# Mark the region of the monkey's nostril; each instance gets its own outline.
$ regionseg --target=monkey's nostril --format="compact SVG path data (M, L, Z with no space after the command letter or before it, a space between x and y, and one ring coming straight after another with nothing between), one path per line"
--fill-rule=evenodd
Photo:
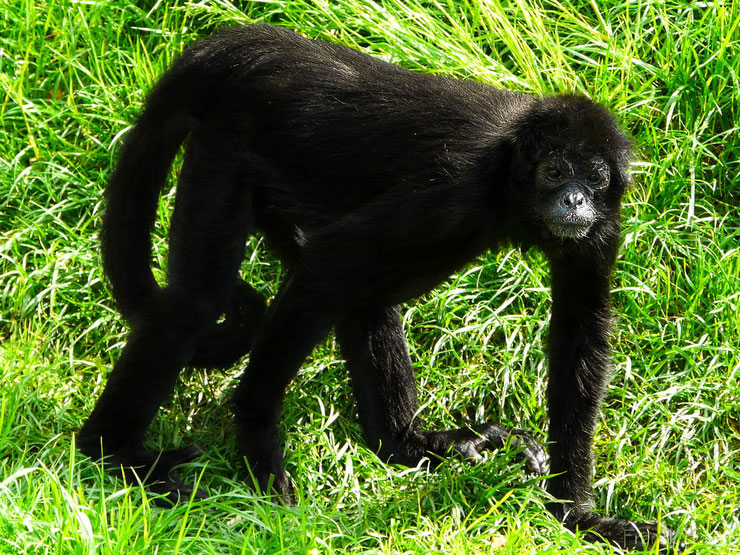
M566 194L563 198L563 204L568 208L575 208L579 207L583 204L585 199L583 194L579 192L573 192Z

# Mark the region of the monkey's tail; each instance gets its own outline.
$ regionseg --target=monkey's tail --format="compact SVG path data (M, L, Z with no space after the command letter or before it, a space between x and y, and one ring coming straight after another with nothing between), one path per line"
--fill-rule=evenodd
M202 106L208 93L207 81L198 77L199 68L184 54L160 80L148 97L144 111L123 142L118 161L105 193L107 203L100 235L104 270L109 280L121 314L129 320L144 306L158 288L151 269L151 232L155 222L158 199L163 188L172 162L189 131L188 118L198 106Z

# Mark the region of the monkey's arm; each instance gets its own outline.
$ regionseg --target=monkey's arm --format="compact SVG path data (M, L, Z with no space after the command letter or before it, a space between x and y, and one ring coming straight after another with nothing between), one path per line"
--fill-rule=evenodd
M672 532L665 530L661 536L656 524L599 516L592 511L593 437L610 370L609 339L612 315L609 299L609 284L613 257L604 253L614 253L617 246L613 245L597 253L567 255L551 261L553 305L548 348L550 372L547 392L549 418L550 474L548 490L559 502L553 502L547 508L570 529L578 529L622 547L644 548L657 543L665 549L672 540Z
M577 256L552 261L552 288L553 304L548 346L549 364L549 379L547 393L550 424L549 435L551 462L551 472L556 475L549 481L549 490L557 499L568 500L573 503L558 506L554 512L562 520L568 512L571 518L590 511L593 456L591 446L596 423L609 372L609 332L611 313L609 298L609 267L604 269Z

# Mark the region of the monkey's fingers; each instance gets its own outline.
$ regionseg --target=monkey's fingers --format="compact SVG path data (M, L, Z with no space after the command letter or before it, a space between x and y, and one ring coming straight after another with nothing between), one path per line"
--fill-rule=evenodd
M641 550L658 548L658 553L665 554L679 553L685 549L674 532L669 529L654 522L635 522L629 520L592 515L590 519L586 518L584 523L577 522L573 523L565 522L569 528L578 528L582 530L588 530L587 537L590 541L603 540L624 549L634 549Z
M176 469L180 465L191 461L199 457L202 453L196 446L187 446L182 448L169 450L160 452L141 448L129 450L123 450L106 457L105 465L130 483L142 483L148 491L158 495L154 502L159 506L169 507L182 500L206 497L202 492L194 492L193 488L182 482Z
M522 430L510 428L492 423L486 423L471 428L471 434L469 438L455 440L454 448L464 456L473 460L481 458L481 453L487 449L503 447L509 445L515 449L519 449L525 458L528 471L540 475L547 474L549 465L547 454L543 447L528 433Z
M539 475L545 475L549 472L548 456L544 448L528 434L519 430L513 430L510 436L509 441L514 448L521 449L526 459L526 466L529 472Z
M288 481L287 486L278 491L273 490L271 497L272 501L283 505L287 507L295 506L297 503L297 499L292 482Z

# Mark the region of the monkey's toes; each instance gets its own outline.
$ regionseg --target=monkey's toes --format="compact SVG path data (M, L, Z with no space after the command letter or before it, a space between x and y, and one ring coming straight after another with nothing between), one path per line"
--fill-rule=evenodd
M294 506L297 501L294 488L292 482L285 472L278 472L278 474L266 473L254 477L256 489L261 493L267 495L270 501L287 506Z
M199 458L202 454L201 450L196 447L191 445L177 449L174 449L161 452L158 456L156 461L156 465L166 469L170 469L181 464L187 463Z
M195 490L190 486L184 483L176 470L171 470L165 480L152 483L147 485L147 490L158 496L153 500L157 506L165 508L170 508L176 504L193 500L198 500L207 498L206 494L200 490Z

